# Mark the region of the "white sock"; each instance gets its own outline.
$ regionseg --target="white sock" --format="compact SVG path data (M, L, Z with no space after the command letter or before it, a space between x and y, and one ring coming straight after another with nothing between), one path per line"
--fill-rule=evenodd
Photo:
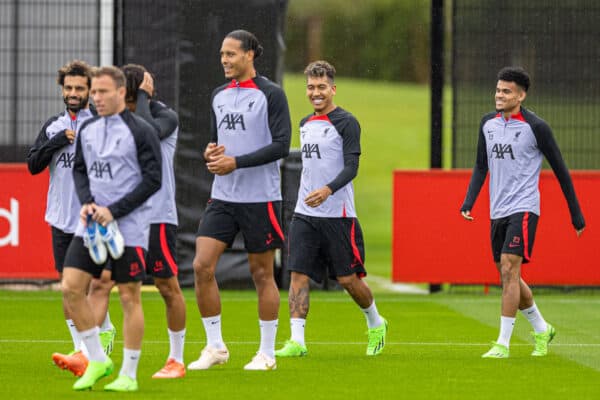
M183 363L183 354L185 338L186 330L185 328L180 331L173 331L168 329L170 348L169 358L175 359L178 363Z
M141 353L141 350L132 350L124 348L123 359L122 366L119 375L125 375L129 377L134 380L136 380L137 374L137 370Z
M300 318L290 318L291 334L291 340L292 340L303 346L305 345L305 329L306 319Z
M278 319L269 321L259 320L260 332L261 339L260 340L260 346L259 351L272 358L275 358L275 343L276 335L278 324Z
M541 333L547 331L547 324L540 312L535 303L531 307L526 309L520 310L523 315L527 318L536 333Z
M81 341L75 324L72 319L67 319L66 322L68 328L73 341L74 349L76 352L81 350Z
M97 326L88 330L79 332L79 335L82 341L85 345L89 353L89 361L95 361L103 362L106 360L106 356L104 352L100 341L99 334L99 329Z
M108 331L114 329L114 327L111 321L110 316L108 310L105 317L105 318L100 327L100 331L103 332Z
M508 349L516 318L508 317L501 316L501 322L500 333L496 343L506 346Z
M221 349L225 347L225 345L222 337L221 326L221 314L212 317L202 318L202 321L204 326L208 345L217 349Z
M367 324L369 329L373 328L378 327L383 323L383 321L379 314L374 300L373 300L372 304L367 308L365 309L361 308L362 311L365 315L367 322Z

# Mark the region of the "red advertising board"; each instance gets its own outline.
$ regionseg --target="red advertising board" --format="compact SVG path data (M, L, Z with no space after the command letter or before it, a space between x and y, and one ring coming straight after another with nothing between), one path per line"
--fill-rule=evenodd
M463 219L459 213L471 175L471 170L455 171L394 171L393 228L392 248L393 254L392 280L398 282L453 283L462 284L499 284L499 277L492 260L490 241L489 195L486 182L472 211L475 220L470 222ZM528 283L546 285L600 285L600 229L596 226L600 220L600 172L573 171L572 176L587 226L582 236L578 239L572 225L566 202L557 180L551 171L543 171L540 178L541 212L531 262L522 268L522 275Z
M48 184L48 171L32 177L25 164L0 164L0 178L3 186L0 192L0 261L0 279L57 279L58 275L54 268L54 263L52 253L50 228L44 219Z

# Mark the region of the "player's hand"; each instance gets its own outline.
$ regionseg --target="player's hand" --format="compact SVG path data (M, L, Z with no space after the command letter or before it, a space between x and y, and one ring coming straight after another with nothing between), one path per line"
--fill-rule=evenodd
M69 141L69 143L73 144L75 139L76 133L76 132L72 130L68 129L65 130L65 135L66 137Z
M139 87L139 89L144 91L150 96L148 97L152 97L154 93L154 84L152 76L148 72L144 72L144 77Z
M93 220L102 225L105 226L114 219L114 218L110 210L106 207L100 206L96 206L93 214L92 217Z
M212 142L207 145L207 146L204 152L203 156L205 160L208 164L208 162L216 161L220 156L224 155L225 150L225 146L223 145L217 145L216 143Z
M223 155L225 154L221 154L216 156L213 155L208 158L214 161L207 162L207 167L210 172L219 175L227 175L237 168L236 162L234 157Z
M313 191L304 199L305 204L309 206L314 208L319 206L332 194L332 190L327 186L321 188Z
M89 215L93 215L96 205L93 203L89 203L82 205L82 206L80 210L80 218L83 223L84 227L87 223L87 216Z
M578 238L581 237L582 234L585 228L586 227L579 229L576 230L576 233Z
M472 217L470 211L468 210L464 211L461 211L461 214L464 219L469 221L473 221L474 219L474 217Z

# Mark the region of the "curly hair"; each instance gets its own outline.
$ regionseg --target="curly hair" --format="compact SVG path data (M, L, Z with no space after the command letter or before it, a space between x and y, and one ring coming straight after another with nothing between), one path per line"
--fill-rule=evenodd
M336 71L333 65L332 65L326 61L322 60L318 60L310 63L305 69L304 73L307 78L312 77L324 77L326 76L331 84L334 83Z
M530 86L530 79L529 75L523 68L510 66L502 68L498 73L497 78L499 80L510 82L515 82L519 86L524 89L525 92L527 92Z
M89 89L91 87L92 71L92 67L84 61L78 60L73 60L61 67L58 71L57 82L60 86L64 86L65 76L81 76L87 78L87 84Z

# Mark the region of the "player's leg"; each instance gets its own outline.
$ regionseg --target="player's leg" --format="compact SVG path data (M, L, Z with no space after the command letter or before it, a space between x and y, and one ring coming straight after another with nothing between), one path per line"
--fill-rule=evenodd
M555 328L546 322L534 300L532 292L526 282L521 277L520 282L520 300L519 309L523 315L530 323L533 329L532 335L535 342L535 347L532 356L545 356L548 351L548 345L553 339L556 333ZM523 253L523 264L528 263L531 258L537 227L539 217L535 214L527 212L512 216L513 234L512 243L516 237L521 239L517 241L520 246L513 243L511 248L519 254Z
M195 282L195 291L198 308L201 315L207 342L198 359L188 365L188 369L195 370L207 369L214 365L227 363L229 357L229 353L222 336L221 321L221 305L218 285L215 278L216 265L220 256L226 249L227 243L209 237L201 236L196 238L196 251L193 263Z
M332 272L340 284L349 294L365 315L368 329L368 342L366 354L371 356L380 354L384 349L387 332L387 322L379 313L371 291L367 284L361 278L367 275L364 265L365 255L362 230L358 218L339 218L337 219L322 219L322 229L325 233L327 254L331 262Z
M107 355L111 354L113 350L116 333L116 329L112 323L108 309L111 290L116 283L112 280L112 266L109 265L104 268L99 279L93 279L90 285L88 299L94 313L94 317L100 329L100 336L102 345L104 350Z
M103 388L108 391L130 392L138 390L137 377L137 370L141 354L141 349L144 330L144 317L141 299L141 286L145 275L143 267L145 263L145 251L139 247L130 247L126 246L122 257L117 260L113 260L113 266L112 275L118 287L120 300L123 311L123 335L124 343L122 364L118 378Z
M67 233L53 226L51 228L52 245L55 268L59 275L59 280L62 284L64 262L66 253L70 243L73 237L73 233ZM82 350L81 347L81 342L79 338L75 324L71 317L71 313L66 302L63 301L63 312L66 324L73 342L73 350L68 355L72 355ZM61 354L61 356L67 356L67 355Z
M291 271L290 286L288 296L290 319L290 325L291 335L290 339L286 341L283 347L275 352L276 357L298 357L307 355L308 351L305 342L305 332L306 320L309 309L309 300L310 280L309 276L299 272Z
M280 300L279 292L274 277L274 261L275 249L283 247L284 236L281 227L281 201L235 205L234 210L235 220L238 224L243 235L252 277L258 296L258 308L260 332L260 345L256 356L243 368L247 370L270 370L276 368L275 353L275 342L278 323L278 315Z
M305 341L305 327L310 304L309 299L310 281L311 277L317 281L321 281L323 274L322 268L326 268L326 264L319 259L321 238L318 228L313 222L313 217L294 215L288 231L288 254L286 267L291 273L288 297L291 337L285 342L284 346L275 352L276 357L298 357L307 355L308 351Z
M99 331L93 316L92 310L87 299L87 294L92 277L99 277L102 267L95 264L91 259L88 251L83 244L83 240L79 237L75 237L72 241L67 252L65 260L65 267L63 271L63 295L76 325L81 339L89 352L89 362L84 374L78 379L72 387L76 390L88 389L101 378L112 373L113 363L104 353L100 342Z
M185 301L177 278L178 268L176 261L176 236L177 228L174 224L151 224L150 234L149 249L146 259L147 272L153 276L154 282L165 303L167 324L170 347L168 358L163 368L153 375L153 378L181 378L185 376L185 366L183 357L186 329L186 310Z
M260 346L257 354L262 354L268 357L266 366L275 365L269 361L275 359L275 342L278 323L278 314L280 302L279 292L274 277L274 250L268 250L262 253L249 253L248 258L250 266L250 271L258 296L258 311L260 331Z

